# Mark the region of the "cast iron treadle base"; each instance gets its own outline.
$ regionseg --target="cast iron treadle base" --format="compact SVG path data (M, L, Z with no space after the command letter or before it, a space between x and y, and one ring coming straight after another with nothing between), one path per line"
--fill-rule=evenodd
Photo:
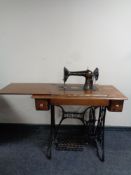
M56 150L63 151L83 151L83 147L85 146L85 141L83 137L81 136L68 134L66 133L62 134L64 133L60 134L59 135L55 142Z
M79 151L83 149L83 146L87 145L87 143L94 143L95 148L96 146L97 154L98 158L102 161L104 161L104 129L105 123L106 107L101 106L95 107L91 106L86 108L85 111L81 112L82 113L72 112L66 112L62 106L58 106L61 108L62 112L62 117L56 129L55 125L54 110L54 106L52 106L51 109L51 119L50 136L49 143L47 151L47 157L50 158L51 158L51 154L52 144L55 143L56 143L56 149L59 150L70 150ZM65 138L64 133L60 133L60 127L63 121L64 120L68 118L75 119L80 119L83 124L83 130L79 131L79 135L76 131L74 137L72 137L71 131L68 131L66 136ZM97 119L96 115L96 112L95 112L98 107L99 109L99 114ZM88 120L85 119L85 113L88 112ZM79 139L82 134L83 138L82 140ZM61 136L58 137L59 134L63 135L60 137ZM68 138L67 136L68 134Z

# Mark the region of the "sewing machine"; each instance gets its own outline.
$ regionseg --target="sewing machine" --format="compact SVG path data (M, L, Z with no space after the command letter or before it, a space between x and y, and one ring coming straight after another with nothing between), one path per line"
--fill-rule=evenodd
M93 72L89 70L75 72L71 72L66 68L64 68L64 82L66 82L69 76L73 75L74 76L84 76L86 80L83 88L80 84L67 84L67 89L61 88L63 84L43 83L12 83L0 90L0 95L31 95L35 102L35 106L36 110L40 110L44 111L49 110L51 111L50 136L48 148L47 153L47 157L51 159L51 154L52 146L55 140L56 129L55 116L55 106L59 106L63 110L60 105L82 105L87 106L86 112L88 109L89 115L89 120L85 121L84 118L85 111L82 113L74 113L72 112L68 114L76 118L78 114L78 116L82 116L83 117L78 117L88 129L87 133L90 141L91 138L95 145L97 150L97 154L100 160L104 162L104 131L106 111L107 110L111 112L122 112L124 102L127 98L117 89L111 85L97 85L94 89L93 80L98 80L99 72L97 67ZM68 118L67 112L63 111L63 117L58 125L59 127L64 118ZM97 118L95 110L99 110L99 114ZM71 90L72 87L75 87L75 89ZM80 90L74 90L78 88ZM93 120L93 125L91 124Z
M69 71L65 66L64 69L64 76L63 81L64 79L64 85L67 80L69 76L81 76L85 77L85 83L83 87L84 90L94 90L96 89L94 85L94 80L98 80L99 74L99 70L97 67L94 71L90 71L89 69L82 71Z

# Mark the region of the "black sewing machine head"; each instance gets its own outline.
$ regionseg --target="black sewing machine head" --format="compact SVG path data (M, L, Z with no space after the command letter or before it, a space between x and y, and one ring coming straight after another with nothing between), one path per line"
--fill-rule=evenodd
M73 72L69 71L65 66L64 68L64 79L63 77L64 82L64 84L67 80L69 76L84 76L85 78L85 83L83 89L86 90L95 90L95 88L93 84L94 83L94 79L97 80L98 80L99 74L99 69L97 68L93 71L91 71L88 69L84 71L73 71L75 72L71 71Z

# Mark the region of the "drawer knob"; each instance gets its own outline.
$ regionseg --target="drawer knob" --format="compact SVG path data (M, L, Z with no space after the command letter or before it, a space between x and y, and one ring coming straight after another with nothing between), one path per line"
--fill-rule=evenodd
M43 108L44 107L43 103L40 103L40 108Z
M119 108L121 106L118 104L114 106L118 107L116 108Z

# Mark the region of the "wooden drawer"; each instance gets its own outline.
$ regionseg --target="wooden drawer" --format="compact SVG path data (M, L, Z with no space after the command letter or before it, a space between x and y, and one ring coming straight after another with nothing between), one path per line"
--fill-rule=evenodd
M35 99L35 102L36 110L49 110L49 101L48 100L40 99Z
M109 111L114 112L122 112L123 108L123 102L125 101L121 100L111 100L108 107L107 108Z

